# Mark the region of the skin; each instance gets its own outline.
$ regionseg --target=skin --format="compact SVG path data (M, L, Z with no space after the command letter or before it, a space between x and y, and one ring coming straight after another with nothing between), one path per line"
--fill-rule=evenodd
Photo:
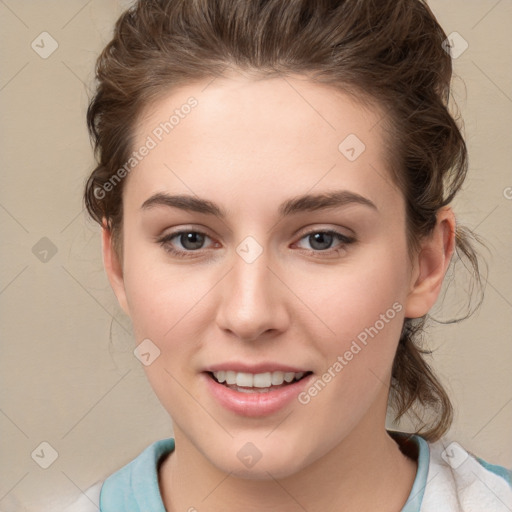
M436 228L411 261L407 255L404 197L390 179L380 110L362 107L347 96L299 76L258 81L235 73L225 78L189 85L169 93L146 110L137 128L136 147L140 147L156 126L193 95L199 103L133 170L125 182L122 262L112 245L111 232L103 230L104 265L121 307L131 318L137 343L149 337L162 353L144 370L160 401L172 417L176 448L160 467L160 492L167 511L196 509L200 511L262 510L299 511L400 511L407 499L416 474L416 462L404 456L384 429L391 369L404 317L421 317L434 305L454 248L455 217L448 206L438 212ZM309 369L320 377L349 347L358 334L374 324L396 302L403 309L305 406L296 400L282 410L262 418L245 418L223 408L207 391L199 373L209 364L236 360L249 362L274 361ZM283 201L302 194L327 192L342 189L352 191L372 200L377 209L358 204L295 214L279 220L276 210ZM141 205L155 193L188 194L212 200L227 211L226 219L164 206L141 209ZM169 254L156 239L183 228L208 234L203 244L190 259ZM345 246L335 237L323 252L306 233L331 228L346 236L356 235L356 242ZM352 163L337 148L349 134L355 134L367 147ZM247 236L253 236L264 252L250 264L235 251ZM251 469L243 466L236 454L248 441L256 445L262 457ZM178 236L167 245L193 252Z

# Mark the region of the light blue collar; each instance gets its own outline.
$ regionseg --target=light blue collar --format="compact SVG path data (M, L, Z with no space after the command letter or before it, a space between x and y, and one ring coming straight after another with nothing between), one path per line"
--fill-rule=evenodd
M420 512L422 502L427 482L430 460L430 451L427 441L418 435L392 431L387 432L400 446L403 451L413 450L418 452L417 463L417 473L410 493L407 501L400 512Z

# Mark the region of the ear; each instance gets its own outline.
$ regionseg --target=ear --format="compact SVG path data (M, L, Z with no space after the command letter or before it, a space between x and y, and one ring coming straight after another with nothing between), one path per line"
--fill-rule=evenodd
M454 213L450 207L443 207L436 216L436 224L431 234L421 242L421 248L414 262L411 278L411 285L405 306L405 318L419 318L426 314L433 306L440 292L445 274L451 259L455 246L455 230L456 226Z
M111 286L116 296L121 307L125 313L129 315L129 309L127 301L124 283L123 270L120 259L113 246L112 233L107 224L105 219L102 226L102 248L103 262L105 270Z

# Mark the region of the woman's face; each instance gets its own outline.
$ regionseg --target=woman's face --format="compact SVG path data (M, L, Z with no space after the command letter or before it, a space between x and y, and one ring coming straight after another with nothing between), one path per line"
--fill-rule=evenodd
M130 172L124 189L123 258L122 278L113 286L121 303L132 319L136 340L150 383L173 420L178 452L181 445L223 471L258 478L289 475L314 462L359 433L366 436L383 429L391 368L404 318L408 313L412 271L407 257L404 198L391 181L379 111L366 110L342 94L300 78L251 80L236 76L183 87L151 106L138 126L135 147L137 162ZM215 370L217 379L232 378L238 383L228 387L211 376ZM279 385L286 376L303 379Z

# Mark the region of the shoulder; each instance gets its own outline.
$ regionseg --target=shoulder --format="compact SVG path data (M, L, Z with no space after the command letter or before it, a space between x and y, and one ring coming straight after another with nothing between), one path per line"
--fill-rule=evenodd
M423 512L431 512L442 510L455 510L465 512L481 511L492 512L504 512L512 510L512 470L488 463L468 451L456 442L446 439L442 439L433 443L428 443L429 453L429 460L427 480L421 510Z
M174 450L174 438L169 438L154 442L139 455L129 463L106 479L101 489L100 500L100 512L115 512L121 509L136 512L140 510L151 510L155 512L165 512L161 498L158 479L158 469L159 461L167 454Z
M98 512L99 506L99 502L100 492L103 482L99 481L82 493L78 499L69 506L65 508L63 512Z
M99 507L100 512L116 512L120 510L130 510L130 512L138 512L144 510L152 510L152 512L165 512L161 498L158 480L158 469L159 461L167 454L174 450L174 439L170 438L154 442L130 462L111 475L103 482L99 482L85 492L82 497L69 508L65 512L97 512Z

